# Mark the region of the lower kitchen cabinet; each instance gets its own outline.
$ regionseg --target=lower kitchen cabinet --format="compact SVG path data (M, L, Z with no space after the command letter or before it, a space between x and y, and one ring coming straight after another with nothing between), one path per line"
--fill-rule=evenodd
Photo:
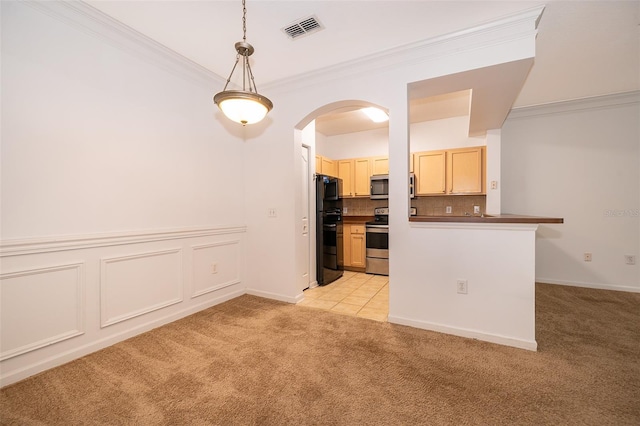
M366 264L366 243L365 224L343 224L344 240L344 266L356 270L361 270L365 268Z

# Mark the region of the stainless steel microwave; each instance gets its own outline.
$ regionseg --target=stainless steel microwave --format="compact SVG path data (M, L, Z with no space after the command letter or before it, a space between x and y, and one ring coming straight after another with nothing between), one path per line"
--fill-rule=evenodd
M389 175L373 175L370 179L370 199L388 199L389 193ZM409 190L410 198L415 198L415 177L414 173L410 173L409 180Z

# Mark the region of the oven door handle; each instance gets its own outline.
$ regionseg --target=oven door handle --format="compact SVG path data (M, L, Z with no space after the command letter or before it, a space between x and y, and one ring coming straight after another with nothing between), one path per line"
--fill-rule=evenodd
M374 225L372 226L367 226L366 228L366 232L369 233L389 233L388 226L380 225Z

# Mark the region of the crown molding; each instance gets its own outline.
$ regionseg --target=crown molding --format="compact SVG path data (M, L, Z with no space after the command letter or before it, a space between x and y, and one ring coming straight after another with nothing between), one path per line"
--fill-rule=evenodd
M535 38L538 23L545 7L538 6L458 31L383 51L373 54L299 75L278 80L262 85L262 90L273 91L291 91L321 83L377 71L429 61L463 51L471 51L529 38ZM25 0L23 3L75 28L100 39L138 58L153 64L160 68L209 88L224 85L226 79L135 30L82 1L45 1Z
M625 105L636 104L640 104L640 90L623 92L575 99L521 107L513 108L506 119L510 120L531 117L549 115L579 111L617 107Z
M25 4L55 19L89 35L98 38L119 49L137 58L175 75L210 89L224 84L227 80L169 48L161 44L82 1L41 1L27 0L19 3Z
M291 91L319 84L354 76L359 76L376 71L382 71L408 65L430 61L456 53L478 50L501 45L511 42L526 39L535 39L538 24L545 7L538 6L472 27L386 50L369 55L319 69L299 75L278 80L262 85L262 91Z

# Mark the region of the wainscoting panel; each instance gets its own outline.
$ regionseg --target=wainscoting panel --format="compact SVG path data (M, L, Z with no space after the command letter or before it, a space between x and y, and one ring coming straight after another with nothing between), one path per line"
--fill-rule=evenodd
M78 263L30 269L0 274L1 305L0 318L0 345L2 349L0 360L4 360L80 335L84 333L84 263Z
M2 270L0 277L0 386L5 386L50 368L58 366L126 339L245 294L244 243L245 226L231 224L226 226L169 228L96 234L49 236L16 240L0 240L0 258Z
M183 276L182 271L182 249L177 249L143 253L118 257L101 259L101 280L100 285L101 293L101 326L104 327L159 309L182 301Z
M193 292L191 297L193 298L236 284L240 282L240 240L233 240L201 245L193 246Z

